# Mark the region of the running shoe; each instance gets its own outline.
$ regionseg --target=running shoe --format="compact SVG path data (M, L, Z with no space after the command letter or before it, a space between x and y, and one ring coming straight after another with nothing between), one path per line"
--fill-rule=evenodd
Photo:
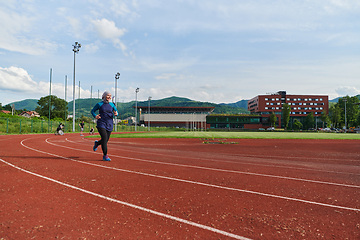
M98 141L95 141L93 148L93 151L97 151L98 145Z
M111 159L107 156L109 155L104 155L103 157L103 161L111 161Z

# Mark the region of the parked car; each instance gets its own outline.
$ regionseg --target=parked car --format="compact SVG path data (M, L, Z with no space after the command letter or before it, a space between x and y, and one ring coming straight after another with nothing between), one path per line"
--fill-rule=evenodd
M265 130L272 131L276 129L274 127L270 127Z

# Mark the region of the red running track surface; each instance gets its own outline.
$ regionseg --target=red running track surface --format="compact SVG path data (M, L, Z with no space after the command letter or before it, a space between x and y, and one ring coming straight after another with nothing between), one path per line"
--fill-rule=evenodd
M121 139L111 138L108 146L111 162L102 161L101 146L96 153L92 151L93 139L85 139L77 134L67 134L63 136L45 135L0 135L0 239L48 239L52 238L69 239L321 239L360 239L360 140L287 140L231 139L238 144L205 144L199 139Z

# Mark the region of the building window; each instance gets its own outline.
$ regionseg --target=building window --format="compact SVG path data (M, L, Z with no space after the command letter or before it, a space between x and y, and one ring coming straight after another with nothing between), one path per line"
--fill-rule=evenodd
M268 101L268 98L265 98L265 101Z
M268 107L265 107L265 109L268 109Z
M287 101L290 101L290 98L287 98Z
M320 97L320 101L323 101L322 97L321 99Z
M266 104L267 105L269 105L268 101Z

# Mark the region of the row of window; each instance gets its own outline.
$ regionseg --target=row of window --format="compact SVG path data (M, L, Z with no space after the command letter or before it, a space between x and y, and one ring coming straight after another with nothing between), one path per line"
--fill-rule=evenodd
M323 108L322 107L318 108L319 107L313 108L312 107L306 108L308 107L303 108L299 107L294 107L296 108L290 108L293 110L323 110ZM280 107L265 107L265 109L270 110L279 110L282 108Z
M290 101L323 101L323 99L321 98L288 98L285 100ZM280 99L278 98L265 98L265 101L279 101ZM286 99L281 99L283 100L284 100Z
M312 112L292 112L290 113L294 115L295 114L301 114L299 115L303 114L306 115ZM315 115L324 113L322 112L314 112Z
M308 107L310 108L305 107L305 108L298 107L297 109L296 107L291 109L296 110L302 110L300 109L305 110L323 110L323 108L322 107L318 108L319 107L314 108Z
M290 105L324 105L324 103L287 103ZM271 103L267 102L266 105L284 105L282 104L284 103L280 104L280 102L276 103Z

